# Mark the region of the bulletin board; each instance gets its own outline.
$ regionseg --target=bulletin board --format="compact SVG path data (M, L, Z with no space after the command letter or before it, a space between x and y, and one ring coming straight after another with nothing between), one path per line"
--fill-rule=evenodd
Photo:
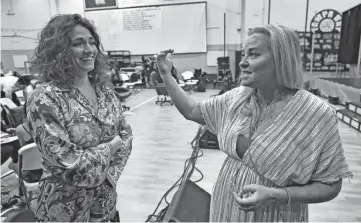
M315 32L317 33L306 32L306 36L304 32L298 32L302 49L304 49L304 53L302 56L303 62L303 66L306 71L309 71L311 66L312 50L312 38L314 42L313 44L314 46L313 60L312 71L318 72L329 72L336 71L337 68L340 71L347 71L350 69L345 65L337 67L338 60L338 56L340 41L340 32Z

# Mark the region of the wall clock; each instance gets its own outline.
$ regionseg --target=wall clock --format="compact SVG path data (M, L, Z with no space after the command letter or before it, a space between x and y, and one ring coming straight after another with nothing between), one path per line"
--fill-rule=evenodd
M310 28L311 32L341 32L342 15L338 12L336 10L330 9L326 9L317 13L312 19L310 23Z

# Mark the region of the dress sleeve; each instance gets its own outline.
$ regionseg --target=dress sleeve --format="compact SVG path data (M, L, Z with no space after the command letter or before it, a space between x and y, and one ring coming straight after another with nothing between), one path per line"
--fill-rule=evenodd
M316 181L322 183L333 183L337 181L342 178L350 178L353 176L346 161L344 153L338 128L338 124L337 117L333 110L330 114L330 118L328 122L325 122L324 129L320 130L324 132L323 136L324 136L322 147L314 170L311 176L310 181Z
M218 134L219 133L225 118L227 116L227 112L230 106L229 102L236 91L242 91L242 89L236 88L235 89L228 91L224 94L213 97L210 99L200 102L200 104L201 112L206 124L205 127L214 134Z
M58 93L48 87L38 87L30 96L28 100L28 105L27 116L31 132L35 142L42 155L44 160L51 165L50 170L54 177L60 177L65 181L75 186L88 188L95 187L103 183L106 177L109 166L111 155L111 151L107 143L100 144L96 147L84 149L75 144L70 141L69 135L65 126L65 121L62 108L65 109L64 101Z
M119 104L119 120L120 118L119 134L123 141L119 149L113 154L108 172L109 178L110 176L113 181L113 182L117 182L126 165L130 155L132 151L132 144L133 138L132 129L123 113L122 103L119 101L115 101L115 104ZM114 98L116 99L115 95Z

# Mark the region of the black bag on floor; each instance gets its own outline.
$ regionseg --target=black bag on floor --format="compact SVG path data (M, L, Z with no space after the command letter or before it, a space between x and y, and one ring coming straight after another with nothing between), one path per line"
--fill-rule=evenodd
M26 201L21 197L17 196L12 196L6 204L3 204L3 207L1 213L1 218L4 219L2 222L35 222L35 215L28 207L28 205Z
M197 91L200 92L205 92L206 90L206 84L204 82L200 82L197 87Z

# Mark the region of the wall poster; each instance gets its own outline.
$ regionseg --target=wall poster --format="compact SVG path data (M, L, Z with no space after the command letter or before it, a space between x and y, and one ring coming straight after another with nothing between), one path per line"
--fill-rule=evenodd
M314 35L314 50L312 71L318 72L329 72L336 71L337 68L339 71L348 71L348 66L344 64L339 64L338 69L337 67L338 55L340 40L340 32L317 32L312 34L311 32L298 32L299 37L302 51L303 51L301 56L302 58L304 70L310 71L312 52L312 35Z

